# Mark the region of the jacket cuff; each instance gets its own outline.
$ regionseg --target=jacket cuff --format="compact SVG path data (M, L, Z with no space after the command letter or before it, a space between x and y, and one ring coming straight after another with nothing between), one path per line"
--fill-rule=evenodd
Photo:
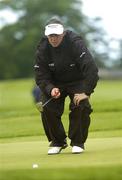
M52 84L48 84L45 88L46 91L48 95L51 95L51 91L55 86Z
M83 85L83 91L86 95L90 96L92 92L93 94L94 90L92 89L87 85Z

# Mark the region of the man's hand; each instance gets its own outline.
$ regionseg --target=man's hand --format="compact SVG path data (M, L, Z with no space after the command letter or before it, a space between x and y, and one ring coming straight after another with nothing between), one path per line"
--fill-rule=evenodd
M55 98L55 99L60 97L61 93L60 95L60 91L59 88L53 88L51 92L51 96Z
M84 93L80 93L82 94L75 94L74 97L74 102L76 106L78 106L80 102L81 101L85 99L88 99L90 97L88 96Z

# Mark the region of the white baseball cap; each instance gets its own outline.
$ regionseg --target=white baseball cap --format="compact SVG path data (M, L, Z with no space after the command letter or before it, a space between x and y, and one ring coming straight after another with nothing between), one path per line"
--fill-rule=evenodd
M50 24L49 24L45 26L45 35L47 36L52 34L56 34L59 35L63 33L64 32L64 28L62 24L54 23Z

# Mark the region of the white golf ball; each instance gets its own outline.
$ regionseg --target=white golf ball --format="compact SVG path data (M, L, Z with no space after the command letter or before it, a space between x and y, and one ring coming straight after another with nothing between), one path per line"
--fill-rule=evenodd
M34 168L38 168L38 164L33 164L32 167Z

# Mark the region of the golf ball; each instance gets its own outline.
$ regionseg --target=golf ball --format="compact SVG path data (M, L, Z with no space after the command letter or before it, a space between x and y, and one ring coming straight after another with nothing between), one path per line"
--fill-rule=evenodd
M38 168L38 164L33 164L32 167L34 168Z

